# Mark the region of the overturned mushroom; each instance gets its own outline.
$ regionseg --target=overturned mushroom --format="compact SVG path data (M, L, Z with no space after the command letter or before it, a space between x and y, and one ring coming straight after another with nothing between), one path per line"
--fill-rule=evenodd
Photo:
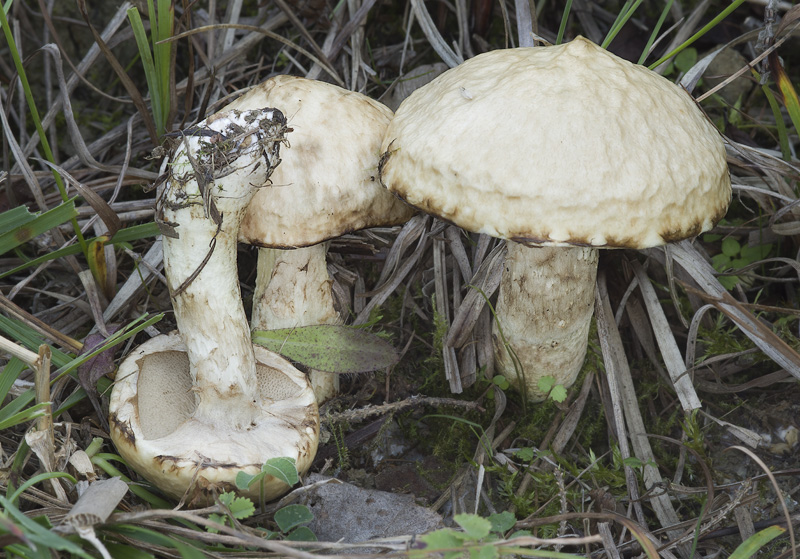
M414 210L381 188L376 177L381 140L393 113L389 109L364 95L322 82L292 76L278 75L260 84L229 105L226 109L249 109L268 106L278 107L286 116L293 132L289 136L290 147L281 153L281 163L272 175L272 184L258 193L248 207L240 231L240 240L260 247L251 326L255 331L342 322L340 311L335 306L326 260L327 240L364 228L399 224L408 221ZM339 381L337 375L311 370L311 382L320 403L336 394Z
M215 114L184 134L162 168L166 178L161 187L157 211L162 223L165 269L179 331L154 338L138 347L120 366L110 403L111 437L130 466L173 498L188 494L196 504L208 502L215 493L232 489L238 471L256 474L266 460L276 457L294 458L299 472L307 470L315 454L318 440L319 420L314 394L303 374L282 358L262 348L254 348L240 296L235 257L239 225L245 209L257 188L266 186L271 172L277 162L287 123L280 111L264 108L259 110L231 111ZM263 486L254 486L245 494L273 498L288 489L284 483L269 476Z
M580 37L561 46L499 50L482 54L449 71L415 92L399 107L384 139L381 179L385 186L414 206L469 230L508 240L494 333L497 367L513 383L524 386L530 400L540 400L545 397L537 382L546 375L567 387L573 383L584 361L593 306L598 248L646 248L694 236L711 228L726 212L732 193L722 137L684 90L655 73L613 55ZM506 348L501 331L522 366L517 368Z

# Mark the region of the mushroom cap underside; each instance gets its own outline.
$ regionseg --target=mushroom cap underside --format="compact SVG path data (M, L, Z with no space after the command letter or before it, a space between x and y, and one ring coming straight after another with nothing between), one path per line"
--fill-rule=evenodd
M279 108L286 116L291 130L281 151L281 162L272 174L270 184L261 187L249 206L241 225L239 236L240 241L263 247L284 248L310 246L346 233L370 227L395 225L407 221L415 210L385 190L378 180L378 163L383 135L393 115L388 108L364 95L322 82L293 76L279 75L259 84L229 105L224 110L267 106Z
M305 472L315 457L318 442L319 422L315 397L304 375L281 357L258 346L254 347L257 363L260 401L256 403L261 412L255 424L246 429L232 429L206 423L193 416L195 402L186 349L178 332L174 331L151 339L138 347L120 365L110 403L111 436L118 450L131 467L171 497L180 498L189 490L189 503L200 504L211 502L214 494L235 489L235 477L240 470L255 475L267 459L281 457L294 458L299 472ZM283 482L267 475L264 487L265 499L275 498L289 489ZM261 488L256 484L248 490L237 492L257 499Z
M722 137L685 90L644 67L630 63L580 37L560 46L497 50L482 54L447 72L411 95L398 109L382 143L381 180L386 187L412 205L466 229L531 245L582 245L600 247L646 248L694 236L711 228L726 212L732 193Z

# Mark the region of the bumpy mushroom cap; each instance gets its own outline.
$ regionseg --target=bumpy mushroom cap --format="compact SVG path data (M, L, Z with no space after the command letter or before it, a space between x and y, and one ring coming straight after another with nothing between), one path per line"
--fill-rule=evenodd
M497 50L482 54L449 71L411 95L398 110L386 134L382 149L387 155L380 174L385 185L409 203L471 231L532 245L585 245L599 247L647 248L690 237L710 229L726 212L732 191L720 135L684 90L654 72L624 60L580 37L560 46Z
M323 82L292 76L278 75L260 84L229 105L225 110L262 107L277 107L286 115L291 131L288 136L289 148L282 151L281 162L272 175L272 184L258 192L249 206L240 230L240 241L267 248L288 248L309 246L350 232L372 227L402 224L412 216L414 210L384 190L378 181L377 168L383 135L392 117L391 110L366 96Z
M281 357L260 347L255 347L259 419L251 429L237 429L227 425L213 424L195 415L197 405L193 392L187 350L177 330L168 334L155 337L136 348L122 363L118 371L110 406L114 413L111 434L117 448L131 467L171 497L181 498L188 488L191 492L189 501L202 502L211 494L235 490L235 477L240 470L255 475L268 458L294 457L298 471L304 472L310 467L317 450L319 425L315 399L304 374ZM271 499L287 491L286 483L268 475L263 486L265 498ZM255 483L249 490L238 493L258 499L262 487Z
M342 318L335 306L326 260L327 240L364 228L395 225L407 221L415 210L386 191L377 180L381 140L393 114L388 108L364 95L321 82L298 77L278 75L257 86L229 105L226 110L277 107L286 115L291 130L288 136L289 146L281 152L281 162L272 175L271 184L258 192L247 209L239 234L240 240L260 247L251 326L257 330L340 323ZM310 378L320 404L338 393L338 376L311 370Z
M509 240L498 300L494 337L497 368L513 383L524 384L530 400L545 398L537 382L546 375L567 386L573 383L584 361L593 305L598 248L647 248L697 235L711 228L725 213L732 194L722 138L687 92L646 68L632 64L579 37L561 46L499 50L482 54L446 72L402 102L384 138L381 179L386 187L410 204L469 230ZM503 336L523 366L518 370L505 346Z

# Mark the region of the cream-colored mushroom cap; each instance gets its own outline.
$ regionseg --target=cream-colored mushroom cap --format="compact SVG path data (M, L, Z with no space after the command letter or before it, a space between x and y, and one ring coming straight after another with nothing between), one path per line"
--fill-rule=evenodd
M319 426L316 402L303 374L282 357L258 346L254 347L257 369L259 421L247 429L232 429L228 426L210 423L195 414L196 403L192 387L187 350L177 331L155 337L136 348L121 364L110 403L111 415L110 419L111 435L118 450L130 466L170 496L180 498L188 491L188 504L213 503L213 495L235 490L235 477L240 470L255 475L267 459L283 457L294 458L299 472L303 473L309 468L317 450ZM283 494L289 488L281 481L268 475L264 484L264 496L267 501ZM248 489L237 493L258 499L261 491L261 484L255 484Z
M470 230L531 245L587 245L597 247L646 248L696 235L711 228L725 213L732 194L722 138L688 93L654 72L624 60L580 37L561 46L498 50L475 56L414 93L400 105L384 139L381 180L389 189L414 206Z
M281 151L281 162L271 176L271 185L262 188L253 199L241 225L239 237L240 241L263 247L286 248L308 246L354 231L370 227L394 225L408 220L414 211L383 189L379 182L377 166L383 135L393 115L388 108L364 95L322 82L293 76L278 75L260 84L232 103L224 110L260 107L276 107L282 111L292 129L287 136L289 145Z

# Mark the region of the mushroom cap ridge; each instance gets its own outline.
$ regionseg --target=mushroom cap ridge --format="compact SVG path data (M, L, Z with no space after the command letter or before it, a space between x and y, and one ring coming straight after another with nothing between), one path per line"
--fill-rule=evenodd
M646 248L697 235L711 228L726 212L732 193L722 137L685 90L650 70L617 57L580 37L560 46L498 50L478 55L419 89L400 105L383 141L381 179L385 186L410 204L471 231L540 246L581 245L600 247Z
M251 202L240 227L239 240L253 245L271 248L291 248L309 246L361 229L405 223L415 211L390 194L379 184L377 167L382 137L394 113L387 107L360 93L349 91L328 83L293 76L277 75L256 86L223 110L265 107L277 107L285 114L292 131L287 135L288 145L281 152L281 162L272 173L270 185L260 189Z

